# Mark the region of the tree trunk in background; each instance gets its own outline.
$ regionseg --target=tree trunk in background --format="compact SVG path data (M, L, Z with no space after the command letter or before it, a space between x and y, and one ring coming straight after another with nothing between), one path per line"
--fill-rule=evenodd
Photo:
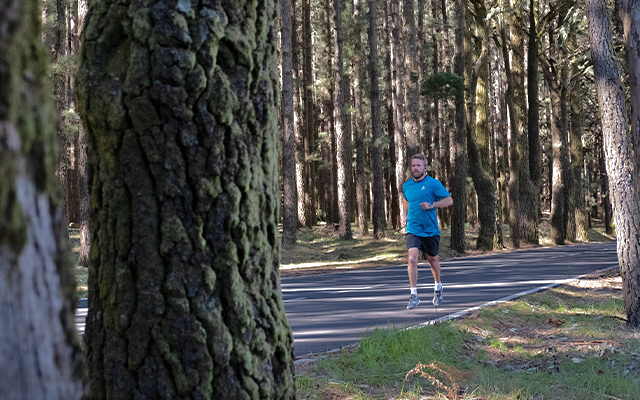
M305 206L305 222L307 227L314 227L317 222L314 191L314 163L312 160L312 154L315 149L315 142L314 138L315 126L315 119L313 95L313 82L312 59L313 48L311 38L311 24L310 19L311 9L310 0L303 0L303 16L304 20L303 27L303 103L304 107L303 118L303 131L305 151L305 174L303 174L305 181L305 191L304 196Z
M354 34L355 38L354 49L354 75L355 79L354 84L354 98L355 116L354 133L356 148L356 170L355 175L358 229L361 237L369 236L368 229L368 222L366 216L365 157L364 137L365 125L363 117L362 96L361 84L365 74L363 70L364 56L361 35L363 24L361 13L362 11L362 0L356 0L354 6Z
M599 135L598 153L598 172L600 183L600 188L602 204L601 205L603 210L602 217L605 227L605 233L609 235L614 235L614 230L610 197L609 192L610 188L609 181L609 177L607 173L605 157L603 132L602 129Z
M25 399L68 400L79 399L82 393L82 351L74 325L75 282L68 254L64 205L56 179L57 139L55 129L56 113L50 92L47 54L41 42L41 11L37 0L6 0L0 8L0 124L0 245L0 380L0 394L3 399Z
M456 108L455 119L456 129L451 137L452 161L452 177L450 190L453 200L451 223L451 249L464 254L466 245L465 235L466 195L466 179L468 174L467 147L466 139L467 135L465 108L464 98L457 98L455 102ZM456 11L454 23L456 51L454 58L454 73L460 76L464 76L463 34L466 11L463 0L455 0L455 7Z
M565 174L563 173L562 156L562 147L566 145L563 136L565 132L563 113L565 113L565 107L562 103L560 83L557 78L560 74L551 63L542 58L543 70L548 85L553 115L552 121L552 163L551 214L550 218L551 222L551 237L554 243L558 245L564 244L566 237L566 225L563 217L565 204L564 200L565 182ZM552 52L554 47L553 36L550 37Z
M571 242L575 242L576 233L575 224L575 205L573 192L574 182L573 172L571 168L569 143L568 143L570 132L569 108L570 104L569 89L567 85L568 81L569 67L565 61L559 63L560 65L560 89L561 103L562 107L561 112L562 124L564 128L561 138L563 142L561 149L561 158L564 187L564 199L563 218L565 226L565 238ZM560 45L560 56L559 60L565 60L568 58L567 41L563 40Z
M427 36L424 29L425 9L425 0L417 0L417 26L418 48L417 52L418 68L418 86L419 110L420 114L419 118L420 122L419 129L419 140L423 152L427 160L428 172L431 177L434 177L435 171L432 166L433 155L432 146L433 141L432 132L432 127L430 109L430 102L426 100L420 95L421 91L421 85L428 73L428 51L426 41Z
M56 173L63 189L64 193L65 220L68 222L68 196L67 173L69 162L69 158L67 150L69 146L69 139L64 127L65 123L64 118L64 113L67 108L67 100L66 83L67 77L63 68L61 62L66 53L66 22L65 15L66 11L65 2L62 0L56 0L56 23L54 48L52 53L53 75L53 90L56 110L59 116L55 123L59 142L58 149L58 167Z
M611 39L611 33L607 10L600 0L587 0L590 44L601 120L603 129L604 147L607 163L607 172L611 181L610 192L614 203L616 226L617 245L620 270L623 282L623 294L628 326L640 327L640 244L638 240L640 236L640 199L637 183L637 167L633 154L632 142L626 118L625 101L618 69L615 60L615 54Z
M525 72L524 63L525 59L524 42L524 23L521 8L517 6L518 0L511 0L512 11L508 14L510 33L511 53L512 61L510 65L513 85L512 91L513 99L513 108L515 123L511 130L511 140L518 154L519 165L517 171L519 175L519 208L518 212L520 221L521 238L533 244L539 244L538 225L538 196L530 176L530 167L526 95L525 90Z
M493 249L504 249L504 240L502 226L503 222L502 205L502 188L504 163L499 154L499 142L498 138L502 133L502 127L503 123L501 119L498 115L497 107L501 98L501 81L498 77L499 69L499 56L496 51L494 57L494 48L488 41L490 59L495 61L489 64L496 67L490 67L488 86L488 90L494 91L489 97L491 122L491 141L492 173L495 192L494 197L496 202L495 209L494 223L495 227L493 241Z
M372 155L373 183L373 209L372 213L373 235L375 239L381 239L384 235L385 226L384 197L382 162L380 138L382 138L380 115L378 71L377 38L377 16L376 18L377 5L376 0L369 0L369 26L368 33L369 55L369 67L371 90L371 119L372 141L371 151Z
M402 59L400 31L401 27L399 8L399 0L390 0L391 43L391 53L393 92L394 132L395 155L396 177L399 197L403 196L401 188L405 180L405 161L406 147L404 127L404 94L402 66ZM406 226L406 222L404 219L403 201L399 201L399 215L401 226Z
M432 126L433 147L431 151L432 155L432 160L433 176L439 180L444 184L446 184L446 180L443 169L443 161L441 158L441 144L440 140L441 132L440 103L438 99L433 99L433 128ZM431 0L431 4L432 18L435 22L432 27L432 32L431 37L433 45L433 62L432 66L433 74L437 74L440 70L439 61L439 39L440 33L438 13L438 0ZM439 210L437 215L441 216L441 210Z
M631 107L631 134L635 157L636 165L640 165L640 3L636 0L616 0L615 5L615 14L623 28L624 35L623 39L629 76L628 77L630 89Z
M188 1L171 8L162 2L147 8L140 4L127 6L108 0L91 3L83 39L83 49L78 78L78 106L87 130L91 168L91 245L89 276L89 309L85 337L89 373L88 386L90 399L177 398L295 398L292 340L280 292L278 227L279 202L278 169L276 30L277 2L259 1L238 6L202 7L195 13Z
M387 133L390 140L389 147L389 162L391 190L391 211L390 213L392 226L394 230L400 229L403 225L401 223L401 214L400 187L403 183L398 181L397 166L397 144L395 136L395 122L396 116L393 99L394 98L393 87L392 58L391 29L392 29L389 13L389 2L383 2L385 13L384 19L385 29L383 29L385 47L385 83L387 117Z
M492 161L490 154L490 143L491 133L489 129L489 64L488 33L486 25L487 10L483 0L477 0L473 2L476 22L479 54L475 65L476 85L470 84L475 87L475 115L470 116L475 120L468 130L467 143L470 171L478 201L478 218L480 224L476 246L480 250L492 250L495 232L495 186L490 177Z
M282 243L287 246L296 244L297 228L297 208L298 200L296 183L294 118L293 111L293 72L292 54L291 5L290 0L281 0L281 61L282 65L281 116L283 135L282 152L283 202L283 220Z
M503 25L500 30L503 56L505 67L505 73L507 80L507 88L505 96L506 101L509 112L509 123L511 135L511 142L509 147L505 140L505 153L507 148L509 149L509 170L508 193L508 221L510 230L509 237L510 246L515 249L520 247L521 234L520 225L520 198L519 194L520 186L519 181L520 175L519 171L520 165L520 158L516 141L519 132L513 132L517 129L516 114L514 103L513 89L515 84L513 75L511 71L510 60L507 44L506 27Z
M350 147L350 136L347 131L347 121L345 110L345 89L343 67L343 51L342 18L343 0L334 0L334 24L335 28L334 41L334 107L336 146L337 178L339 226L338 231L339 237L343 240L352 240L352 235L349 214L349 202L350 184L349 171L351 162Z
M533 190L533 200L536 206L530 212L530 219L533 218L533 212L536 213L535 221L539 222L540 204L541 162L540 151L541 153L539 126L539 72L537 27L539 0L529 0L529 32L537 33L533 36L529 36L527 59L528 63L527 70L527 87L528 111L528 139L529 161L529 175Z
M305 159L303 131L302 110L302 98L300 90L301 82L299 58L300 41L299 37L296 0L291 0L291 4L292 16L291 20L292 36L292 73L293 84L294 112L295 160L296 188L298 200L297 203L297 211L298 223L303 226L306 226L306 213L305 208L306 204L305 197L305 182L304 177Z
M571 138L570 143L571 149L571 167L573 175L573 193L575 208L574 214L576 231L576 239L583 242L588 242L588 237L587 229L588 227L587 215L585 206L584 181L583 173L584 167L584 157L582 139L582 88L580 78L573 78L570 94L571 120ZM568 46L571 53L578 49L577 36L576 32L577 24L572 22L570 29L569 40ZM576 77L579 73L579 69L577 59L572 65L572 70L571 75Z
M403 30L402 35L404 55L403 76L403 83L406 88L404 102L406 106L405 123L406 157L409 158L414 155L422 152L422 147L420 141L420 94L419 71L419 63L420 61L418 52L419 46L418 41L423 39L416 36L416 26L414 6L414 0L403 0ZM408 172L404 176L410 176L410 165L405 165L404 170Z
M76 157L76 175L78 180L80 216L80 247L78 265L87 268L89 264L90 236L89 223L89 200L88 177L89 171L87 163L87 145L86 134L81 121L79 120L77 140L75 147ZM87 10L86 1L74 1L74 5L76 28L72 33L72 50L74 54L80 54L80 36ZM73 79L75 88L75 82L76 78L74 73ZM75 97L75 91L72 95Z

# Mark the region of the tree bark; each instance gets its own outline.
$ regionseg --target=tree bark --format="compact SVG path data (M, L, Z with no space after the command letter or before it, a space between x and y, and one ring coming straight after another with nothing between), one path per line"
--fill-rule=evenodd
M314 190L314 163L312 160L312 154L314 151L314 141L315 122L313 92L313 84L312 53L313 49L311 37L311 21L310 23L311 7L310 0L303 0L303 16L304 20L303 27L303 102L304 109L303 116L303 131L305 155L304 181L305 181L304 191L305 213L305 222L307 227L313 227L317 223Z
M451 222L451 249L463 254L466 246L465 233L464 229L466 212L466 179L468 174L467 147L467 139L466 114L464 98L458 98L455 102L456 107L455 120L456 128L450 142L453 155L451 163L452 167L451 192L453 202ZM464 76L463 35L466 8L463 0L455 0L455 7L456 11L454 25L456 50L454 58L454 73L460 76Z
M416 36L416 26L414 6L414 0L403 0L403 32L402 37L404 46L404 67L403 65L404 85L406 87L404 103L406 105L405 126L406 154L408 158L423 151L420 142L420 99L419 66L418 41L423 39ZM410 171L410 165L403 168L407 171Z
M389 13L390 8L388 1L383 0L383 4L385 12L384 19L384 27L383 31L385 46L385 81L386 104L387 116L387 134L389 138L389 165L391 199L390 210L391 221L393 229L397 230L402 227L401 220L401 208L402 203L399 198L400 194L400 187L403 182L398 182L396 149L397 145L395 135L395 121L396 117L394 103L392 62L391 25Z
M391 46L391 53L393 93L394 131L395 156L396 180L399 192L398 197L403 196L401 188L405 180L406 173L405 159L406 147L404 125L404 88L402 66L403 68L400 32L401 23L400 19L399 4L399 0L390 0ZM404 202L400 201L398 203L399 210L400 226L406 226L406 222L404 219Z
M610 25L607 11L601 0L586 0L589 28L589 36L600 114L602 122L603 134L607 165L607 171L610 181L610 192L614 207L615 213L618 259L623 283L623 293L627 324L633 327L640 327L640 200L637 183L637 167L633 154L632 142L626 117L624 92L621 85L620 76L615 60L615 54L612 43Z
M334 0L334 66L333 70L334 82L334 107L336 147L338 211L339 222L338 233L339 237L343 240L352 240L352 234L350 225L349 198L350 189L349 166L351 162L351 158L349 152L349 147L350 136L347 131L347 121L345 110L345 89L343 67L343 51L342 18L343 0Z
M293 111L293 70L292 55L291 4L290 0L281 0L281 43L282 87L281 118L283 130L282 157L283 197L283 222L282 243L287 246L296 244L297 228L297 208L298 200L296 183L294 118Z
M7 0L0 7L0 161L0 315L0 398L10 400L36 399L55 400L79 399L82 391L82 352L74 325L75 281L69 260L64 203L55 175L57 167L57 138L55 129L56 113L49 84L47 54L41 42L41 10L36 0Z
M376 14L377 8L377 4L376 0L369 0L369 28L368 33L369 55L369 67L371 90L371 126L373 143L371 147L373 176L373 208L372 213L373 235L375 239L381 239L384 235L385 225L384 196L382 162L381 149L382 145L380 141L382 137L380 115L378 71L377 38L377 19Z
M636 165L640 165L640 3L636 0L616 0L615 5L615 9L616 15L623 28L624 35L623 39L629 76L629 80L631 104L631 134L635 157Z
M539 79L538 44L537 27L539 0L529 0L529 41L527 57L528 64L527 71L528 120L528 139L529 161L529 176L531 181L533 192L533 197L535 208L532 212L539 214L540 205L539 201L540 197L541 166L540 147L539 118Z
M78 77L78 106L86 128L89 147L91 207L91 240L89 279L89 308L85 337L89 372L88 387L90 399L269 398L294 399L292 335L287 323L280 288L277 220L279 215L277 104L278 79L276 52L278 2L266 0L240 5L229 4L192 9L190 2L123 5L117 1L91 2L82 43L83 50Z

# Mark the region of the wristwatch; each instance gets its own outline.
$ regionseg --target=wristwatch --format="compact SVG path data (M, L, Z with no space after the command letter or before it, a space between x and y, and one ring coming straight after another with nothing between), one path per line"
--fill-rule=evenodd
M429 202L431 209L434 209L433 202Z

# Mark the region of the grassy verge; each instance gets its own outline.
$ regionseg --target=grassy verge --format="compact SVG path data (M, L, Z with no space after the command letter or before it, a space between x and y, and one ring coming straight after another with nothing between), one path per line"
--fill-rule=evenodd
M298 399L383 399L455 398L518 399L638 399L640 391L640 331L625 326L620 276L613 272L599 276L588 277L574 283L524 297L516 301L480 310L463 319L418 329L402 329L377 330L362 340L361 345L327 357L296 364Z

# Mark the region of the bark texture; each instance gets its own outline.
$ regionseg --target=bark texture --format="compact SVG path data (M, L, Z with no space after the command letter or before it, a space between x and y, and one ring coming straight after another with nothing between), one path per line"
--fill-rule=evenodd
M622 25L624 35L623 39L628 68L631 104L631 135L634 147L636 164L640 166L640 3L636 0L616 0L615 4L616 12L616 16Z
M361 14L362 0L356 0L354 6L354 36L355 36L353 65L355 78L353 86L355 113L354 133L356 148L356 170L354 178L356 186L357 218L358 227L361 237L365 237L369 235L368 230L368 221L365 210L366 206L365 173L365 154L364 137L365 125L363 117L362 92L361 85L366 72L362 70L364 61L361 35L363 27L363 20Z
M91 245L89 275L89 309L85 335L91 399L249 399L295 399L292 340L282 301L279 276L279 249L277 225L279 211L277 108L276 28L277 2L269 0L243 3L136 1L127 6L116 0L91 3L82 37L83 49L78 78L78 104L87 132L91 169Z
M0 180L0 306L0 398L8 400L29 400L33 399L56 400L79 399L81 395L82 355L74 325L75 287L66 241L66 222L63 199L55 176L58 146L55 128L56 112L49 88L47 54L41 43L41 16L38 1L7 0L0 5Z
M627 323L635 328L640 325L640 198L637 187L637 167L633 155L632 144L625 112L625 101L612 43L610 25L606 8L601 0L587 0L589 31L589 37L604 140L604 148L606 156L607 171L610 181L610 192L615 211L618 257L623 283L623 293Z
M376 0L369 0L369 24L368 33L369 55L369 67L371 90L371 125L373 142L371 147L373 176L373 209L372 213L373 235L375 239L380 239L384 236L385 222L383 176L382 165L382 152L380 140L382 136L380 113L378 71L377 36L377 4Z
M395 158L395 171L398 190L398 198L402 197L402 186L405 181L405 174L406 170L405 161L405 151L406 147L404 125L404 89L402 68L403 68L400 32L401 27L400 16L400 10L399 0L390 0L391 53L393 92L393 131L395 150L394 154ZM403 220L405 214L403 210L404 202L399 200L398 205L400 222L400 226L406 226L407 221Z
M292 245L296 243L297 229L297 208L298 200L296 182L296 169L293 100L293 76L291 18L291 0L281 0L281 48L282 70L282 87L281 118L283 130L282 157L283 197L283 224L282 243Z

